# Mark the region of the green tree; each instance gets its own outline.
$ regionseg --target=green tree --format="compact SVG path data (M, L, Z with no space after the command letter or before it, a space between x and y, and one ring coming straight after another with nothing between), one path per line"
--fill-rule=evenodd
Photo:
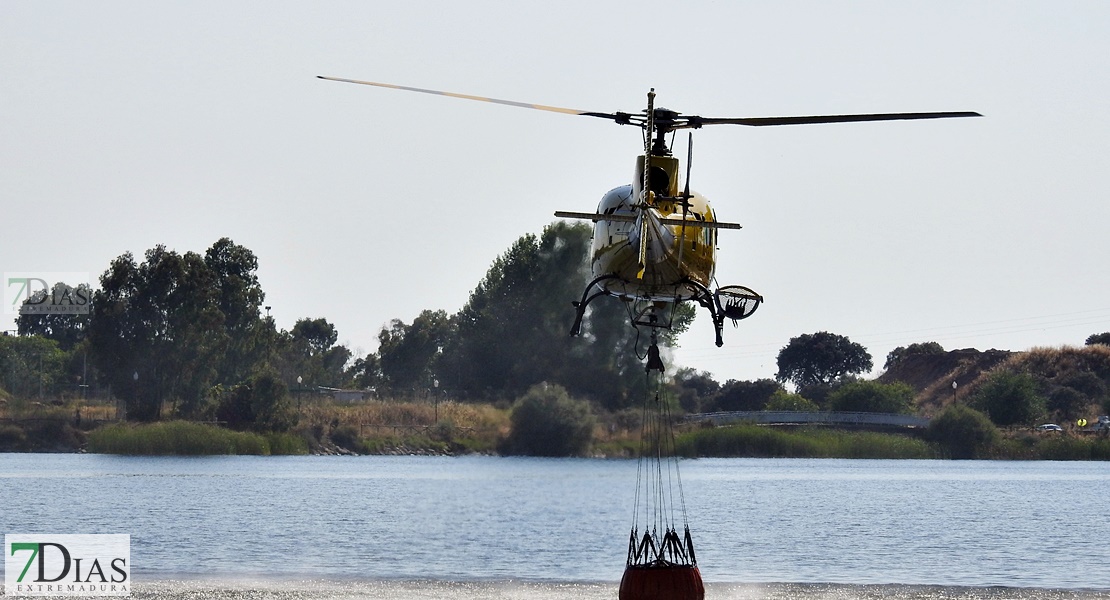
M388 328L383 328L379 334L378 358L382 374L395 393L400 391L431 388L435 380L434 373L444 346L454 336L454 321L442 310L436 311L424 310L408 325L395 318Z
M270 359L276 336L272 320L260 318L259 307L264 298L255 273L258 261L252 252L224 237L212 245L203 256L193 252L179 254L159 245L147 251L141 264L129 252L116 258L100 278L100 289L94 293L87 334L89 357L114 394L125 400L129 419L155 420L161 417L163 404L172 400L177 416L192 417L202 412L207 392L216 384L232 386L247 378Z
M1046 407L1044 398L1038 393L1036 379L1030 373L1016 373L998 370L988 376L987 380L975 393L970 402L973 407L986 413L994 423L1000 426L1029 425L1044 416Z
M444 351L450 356L440 366L441 379L452 388L465 390L475 397L485 396L502 397L516 395L545 379L559 381L562 374L555 372L555 363L572 355L574 350L566 333L569 326L564 315L561 326L556 326L557 313L567 314L568 299L575 297L565 280L583 281L586 241L584 228L574 229L563 226L557 231L566 234L568 243L556 248L551 244L546 253L538 238L530 234L519 238L505 254L496 259L457 316L457 335ZM540 278L547 279L553 270L558 270L565 278L547 290L541 288ZM550 238L557 230L552 225L545 233ZM553 310L556 303L564 307L563 311Z
M908 414L911 409L911 405L914 395L914 389L907 384L900 382L886 384L875 381L856 381L844 385L831 392L829 399L830 410L836 411Z
M992 449L998 443L1000 436L996 427L985 414L961 404L952 404L939 415L931 420L927 432L929 439L938 445L948 458L959 459L988 458Z
M519 238L505 254L496 259L455 319L455 335L446 345L434 368L436 378L447 388L462 391L472 398L502 399L516 396L543 380L559 384L577 396L591 398L611 409L623 408L644 391L643 364L636 354L644 355L645 347L636 347L637 331L630 326L624 303L599 300L591 304L581 339L567 335L574 317L570 302L580 297L589 277L587 261L591 230L587 225L558 222L546 227L541 238L529 234ZM674 331L681 331L690 323L691 314L683 308L675 318Z
M0 335L0 388L5 389L16 398L30 398L44 396L58 391L59 385L64 384L64 376L67 353L61 350L57 341L36 335L15 335Z
M359 389L376 389L386 383L385 377L382 371L379 357L377 353L371 353L364 357L356 359L348 370L348 374L350 377L354 386Z
M349 383L350 377L347 371L347 365L351 358L351 352L346 346L337 344L338 332L334 326L324 318L302 318L297 321L290 332L282 334L279 344L282 367L281 372L287 381L293 382L300 378L300 385L309 386L344 387Z
M216 367L222 358L227 341L222 315L215 301L217 289L211 272L200 256L192 252L180 255L160 245L146 252L144 263L136 264L130 253L119 256L101 277L101 288L94 296L89 332L91 358L110 383L114 393L125 398L129 418L146 421L160 419L163 402L173 400L181 414L192 414L200 405L206 392L216 380Z
M938 342L926 342L922 343L914 343L907 346L900 346L888 353L883 369L889 369L908 357L913 356L940 355L945 353L944 349Z
M872 367L872 360L870 355L862 345L850 341L847 337L826 332L819 332L814 334L804 334L794 338L779 353L777 359L778 371L775 378L780 382L792 381L800 388L815 385L830 385L845 376L869 371Z
M819 408L817 404L803 397L802 395L790 393L780 388L780 389L773 393L764 407L764 410L772 411L818 412Z
M692 368L683 367L678 369L674 377L674 381L680 406L688 412L698 412L702 410L717 410L707 405L707 401L719 391L720 385L709 373L702 371L700 372Z
M19 335L24 336L32 335L39 336L56 341L62 350L70 351L84 339L89 319L89 313L79 313L29 312L21 309L21 314L15 319ZM55 282L49 295L58 299L59 304L79 305L87 308L93 294L91 289L85 282L74 287L62 282ZM23 307L41 305L48 294L45 290L38 290L23 302ZM67 302L60 299L71 299Z
M506 442L508 453L536 456L584 456L589 450L596 421L587 402L571 398L565 389L560 386L541 383L531 388L515 403L510 416L511 431Z
M335 327L324 318L311 319L303 317L296 322L291 332L294 339L304 346L309 355L318 355L324 353L336 344L338 337L338 333Z
M760 379L755 381L746 381L728 380L712 398L709 404L714 411L753 411L762 410L771 398L778 392L782 390L782 385L772 379Z
M67 313L28 311L21 309L21 313L16 319L19 336L35 336L55 341L60 349L67 354L65 372L56 376L53 391L58 393L77 392L80 385L88 385L92 375L86 367L87 349L86 334L90 316L87 312ZM84 282L74 287L62 282L55 282L49 294L52 300L46 300L48 293L44 290L37 291L23 303L24 307L35 307L47 304L85 308L91 308L93 290ZM0 373L0 382L4 376Z
M259 431L285 432L297 423L298 416L292 404L287 387L275 373L268 371L264 371L253 377L251 381L251 407L253 415L254 428Z
M267 323L261 316L260 309L265 298L257 277L258 261L253 252L225 237L217 241L205 252L204 261L211 273L216 290L214 300L223 317L222 330L228 336L222 359L217 367L217 381L228 384L245 380L261 365L269 361L273 347L267 344Z
M1086 340L1085 344L1088 345L1101 344L1106 345L1110 345L1110 332L1102 332L1104 333L1093 334L1089 336Z

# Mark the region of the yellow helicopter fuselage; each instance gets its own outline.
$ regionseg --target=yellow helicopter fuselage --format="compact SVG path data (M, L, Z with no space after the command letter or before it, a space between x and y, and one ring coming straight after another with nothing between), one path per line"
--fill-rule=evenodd
M637 158L635 183L618 187L605 193L598 206L591 253L591 267L594 278L610 276L597 284L608 293L626 299L670 302L690 300L711 283L715 269L717 229L706 224L715 223L715 216L706 197L693 193L680 194L678 187L678 160L668 156L650 156L649 193L643 194L644 155Z

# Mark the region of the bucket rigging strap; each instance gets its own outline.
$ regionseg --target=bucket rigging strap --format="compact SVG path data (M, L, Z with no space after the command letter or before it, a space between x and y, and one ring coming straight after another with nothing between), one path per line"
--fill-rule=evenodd
M647 369L647 399L644 404L633 521L628 550L628 566L696 565L679 472L673 425L672 404L675 400L665 384L663 370ZM676 519L680 515L684 533L680 537ZM639 532L643 516L643 534Z

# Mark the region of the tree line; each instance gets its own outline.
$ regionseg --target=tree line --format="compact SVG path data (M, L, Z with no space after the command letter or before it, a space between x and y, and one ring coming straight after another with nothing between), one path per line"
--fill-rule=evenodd
M461 401L511 401L538 383L549 382L609 410L629 406L645 386L641 359L646 339L639 339L621 302L597 303L591 309L582 339L567 335L573 315L571 301L578 298L588 279L589 226L554 222L539 235L525 234L495 260L460 311L423 310L410 324L396 318L380 329L378 351L358 357L338 341L338 331L325 317L300 318L290 330L279 329L272 318L261 313L266 297L257 277L258 259L251 250L223 237L202 253L179 253L160 245L146 251L140 262L130 251L114 259L100 277L98 290L81 289L92 298L89 314L26 313L17 317L18 336L0 336L0 382L15 396L74 395L91 389L122 400L129 420L150 421L172 418L221 420L238 428L281 429L290 426L289 390L327 388L357 388L399 398L422 397L433 391ZM692 311L681 310L666 345L692 321Z
M539 235L525 234L493 262L460 311L424 310L409 324L397 318L380 328L378 351L359 357L338 342L337 328L323 317L304 317L286 331L261 312L266 298L257 278L258 260L253 251L223 237L202 253L178 253L159 245L146 251L141 262L129 252L114 259L99 279L99 289L79 291L92 299L89 314L21 314L17 321L19 336L0 336L0 380L11 395L29 397L94 390L122 400L129 420L150 421L172 418L220 421L236 429L284 430L296 423L289 392L323 387L371 390L384 397L422 398L433 392L457 401L510 403L543 382L608 412L629 408L647 392L643 365L646 337L630 325L625 303L613 301L592 304L582 339L568 336L572 307L589 278L588 259L591 231L587 225L556 222ZM839 334L820 332L795 336L779 351L774 379L717 382L709 374L688 368L678 368L672 384L677 402L688 412L752 410L831 410L912 413L915 391L906 384L859 380L874 364L866 348ZM1051 387L1020 379L983 387L1004 400L977 399L975 406L1000 425L1026 422L1051 413L1065 415L1106 397L1102 375L1077 375L1075 381L1053 382ZM945 352L938 343L928 342L897 348L888 355L886 367L912 357ZM694 318L693 306L683 305L673 319L675 326L661 342L669 347ZM1107 344L1110 333L1091 335L1087 344Z

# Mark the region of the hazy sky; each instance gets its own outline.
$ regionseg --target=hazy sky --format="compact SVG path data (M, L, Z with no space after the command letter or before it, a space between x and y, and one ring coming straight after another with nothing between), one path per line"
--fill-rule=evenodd
M718 281L755 288L767 301L751 319L725 329L725 346L717 349L705 315L683 338L675 362L730 379L772 377L777 353L795 335L827 330L864 344L880 367L891 348L933 340L948 348L1017 349L1082 343L1089 334L1110 330L1110 76L1110 2L1039 2L789 2L277 2L43 2L0 0L0 272L89 272L95 280L116 256L162 244L179 252L202 252L224 235L256 252L267 303L282 329L303 317L325 317L337 325L341 341L361 355L375 350L378 330L395 317L409 322L423 309L459 310L492 261L523 233L540 233L556 210L589 211L609 188L630 182L641 133L605 121L319 80L318 73L598 111L640 111L652 86L661 106L702 116L739 117L876 112L976 110L984 119L752 128L719 125L696 132L692 188L710 198L720 218L745 227L721 233Z

